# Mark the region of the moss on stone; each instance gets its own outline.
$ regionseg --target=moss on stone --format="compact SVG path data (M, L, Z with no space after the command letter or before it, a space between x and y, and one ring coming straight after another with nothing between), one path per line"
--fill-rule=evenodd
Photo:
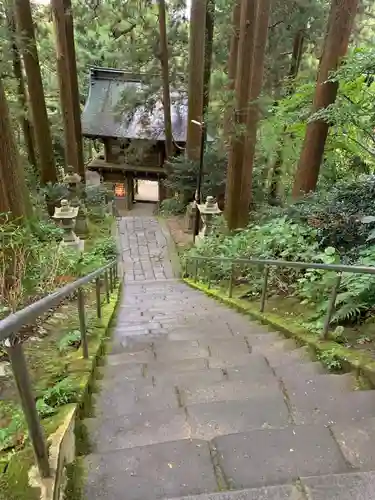
M29 447L18 452L11 457L8 463L6 470L3 474L0 474L0 500L40 500L40 492L39 488L32 488L29 484L29 471L35 462L32 449Z

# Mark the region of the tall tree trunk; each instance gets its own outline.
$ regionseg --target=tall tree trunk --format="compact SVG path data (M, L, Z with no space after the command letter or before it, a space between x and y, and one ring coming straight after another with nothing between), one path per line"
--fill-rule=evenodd
M41 183L44 185L50 182L54 183L57 182L57 175L55 165L51 133L48 118L37 50L30 4L29 0L15 0L15 11L18 34L21 41L21 48L27 80L29 97L33 120L33 124L39 157L41 172Z
M83 143L81 118L80 97L78 81L75 46L74 35L74 26L71 0L63 0L65 21L67 42L67 57L70 80L70 84L73 106L75 133L75 137L78 153L78 168L77 172L81 175L83 183L85 180L85 170L83 152Z
M235 83L238 57L238 50L240 34L241 6L241 0L236 0L233 10L232 19L232 30L233 30L231 38L228 65L228 82L229 80L228 90L230 94L231 102L234 98ZM233 104L231 103L227 108L224 119L224 137L230 145L230 137L233 131Z
M8 105L2 81L0 78L0 179L2 186L0 193L5 198L0 201L0 211L9 210L14 218L26 217L31 214L31 205L26 186L24 172L21 166L14 136L12 132Z
M7 11L7 20L8 30L11 41L11 47L13 71L18 84L17 93L18 100L22 115L20 119L20 122L23 133L24 142L26 149L29 163L33 167L35 172L37 172L37 161L34 144L34 140L32 126L28 117L29 112L28 108L27 97L22 67L21 59L16 41L16 29L13 11L11 6Z
M331 72L337 69L342 58L347 52L349 40L358 6L359 0L332 0L332 4L326 37L322 56L320 61L313 105L313 113L326 108L336 100L338 86L338 82L327 82ZM293 187L293 198L295 199L306 193L314 191L316 187L329 129L329 124L322 120L316 120L308 124Z
M271 178L268 197L268 201L270 205L278 205L279 190L282 172L282 160L283 144L287 128L288 127L284 126L278 149L276 155L276 159L271 170ZM292 56L290 69L288 77L288 85L286 95L290 95L294 92L295 86L295 81L297 77L301 63L305 36L305 30L301 29L297 33L294 39Z
M251 71L249 60L251 61L254 50L256 26L257 0L243 0L241 7L240 38L239 43L237 69L235 88L236 99L235 110L235 135L232 137L229 155L228 170L226 183L225 206L225 213L227 222L230 229L238 228L240 223L240 199L242 176L242 170L244 151L244 127L246 123L247 116Z
M202 122L204 88L203 89L204 79L205 41L206 7L206 0L191 0L191 7L189 45L189 72L188 95L188 109L187 140L186 151L188 159L198 161L200 156L201 140L201 128L192 122L192 120Z
M258 100L260 96L263 84L264 70L270 13L271 4L271 0L261 0L258 4L256 27L256 34L252 61L250 91L250 102L246 125L247 133L245 144L242 172L242 178L240 200L239 223L240 227L245 227L248 222L250 206L252 199L252 177L255 154L257 135L257 129L260 113L259 104Z
M159 18L160 44L160 60L162 72L163 88L163 104L164 116L165 142L166 159L170 158L173 154L173 136L171 116L171 101L170 96L169 73L169 57L166 22L166 11L165 0L158 0Z
M70 70L68 62L68 57L67 36L65 14L64 6L62 0L52 0L51 3L55 30L56 40L57 69L59 81L60 99L62 116L63 118L65 167L71 165L77 173L79 169L78 147L76 139L76 134L73 98L70 82Z
M205 29L205 41L204 64L203 89L203 116L205 117L208 109L210 97L210 88L211 72L213 49L213 43L215 11L215 0L207 0L206 8Z

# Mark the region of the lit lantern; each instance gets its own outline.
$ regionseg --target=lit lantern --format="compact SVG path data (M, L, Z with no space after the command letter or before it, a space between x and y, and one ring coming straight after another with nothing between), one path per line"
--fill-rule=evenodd
M124 184L120 183L116 183L115 186L114 192L116 197L125 197L125 188Z

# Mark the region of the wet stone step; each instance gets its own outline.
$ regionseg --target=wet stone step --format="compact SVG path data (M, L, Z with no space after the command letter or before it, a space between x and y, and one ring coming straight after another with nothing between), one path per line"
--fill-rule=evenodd
M232 489L238 489L283 484L297 480L300 476L311 476L347 472L348 468L337 444L331 435L329 430L323 426L291 426L282 429L258 430L216 438L213 443L216 448L219 462L230 483Z
M174 442L139 447L102 454L94 454L87 456L84 460L84 464L88 473L87 480L84 490L84 500L102 500L106 498L113 500L141 500L155 500L214 492L218 490L208 444L203 441L191 440L183 440Z
M191 438L190 426L187 424L185 411L181 409L167 409L167 410L133 413L112 418L92 419L86 419L84 422L87 428L94 452L99 453L148 445Z

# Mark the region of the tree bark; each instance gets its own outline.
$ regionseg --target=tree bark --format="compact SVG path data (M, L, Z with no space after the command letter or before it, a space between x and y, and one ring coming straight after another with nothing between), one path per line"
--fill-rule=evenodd
M158 0L159 18L160 44L160 60L162 73L163 89L163 102L164 118L165 140L165 146L166 160L172 156L173 156L173 136L171 116L171 100L170 95L169 72L169 57L166 22L166 11L165 0Z
M34 144L34 140L32 126L28 117L28 100L25 85L20 54L16 41L16 29L14 17L14 14L11 7L7 10L7 20L8 30L11 41L11 47L13 72L18 84L17 92L17 96L22 115L20 119L20 122L23 133L24 142L26 149L29 163L33 168L36 173L38 170L37 161Z
M295 81L297 77L301 63L305 36L305 30L301 29L297 33L294 39L293 45L293 49L288 81L288 86L286 94L287 96L293 94L295 87ZM280 180L281 182L282 168L283 163L282 160L283 143L287 128L284 126L280 141L281 143L278 148L275 161L271 171L271 178L268 197L268 201L270 205L277 205L278 203Z
M192 160L199 161L201 144L201 127L191 122L194 120L199 122L203 121L204 75L205 47L206 0L192 0L191 5L190 30L189 41L189 71L188 94L188 109L187 140L186 151L188 159Z
M62 0L52 0L51 3L55 30L56 42L57 70L59 83L61 110L63 119L65 167L72 166L75 171L79 173L80 167L78 148L76 137L75 118L73 107L74 108L72 91L70 81L70 69L68 61L68 49L66 25L64 4Z
M348 48L349 40L358 6L359 0L332 0L332 4L324 46L319 68L312 111L314 113L325 108L334 103L337 95L338 82L327 82L331 73L337 69ZM315 120L308 124L293 187L293 198L297 199L302 195L315 190L319 175L320 168L330 124L322 120Z
M33 124L39 157L41 172L41 182L43 186L49 182L53 183L57 183L57 175L55 165L51 133L49 123L38 56L35 37L31 9L29 0L15 0L15 12L17 29L21 42L21 48L28 86L29 97L33 120Z
M85 180L85 170L83 152L83 143L81 118L80 97L78 81L75 46L74 35L74 26L71 0L62 0L64 8L67 43L67 58L69 71L71 92L73 104L74 123L75 131L75 137L78 153L78 169L77 171L81 177L83 183Z
M13 218L19 218L26 217L31 214L31 203L27 192L23 168L21 166L14 136L12 132L8 105L2 81L0 78L0 174L1 188L0 193L1 197L0 206L0 211L11 211Z
M228 92L229 92L231 101L235 100L234 99L235 81L237 68L238 54L238 50L240 34L241 6L241 0L236 0L233 10L232 19L232 28L233 32L231 37L230 48L228 63ZM230 138L233 132L233 114L234 108L232 102L227 106L224 119L224 138L227 139L230 145Z
M251 68L249 63L252 59L255 44L257 0L243 0L241 7L240 36L238 51L238 56L236 80L235 85L235 124L236 128L235 133L231 140L226 184L225 205L225 214L229 229L234 229L239 227L240 219L240 199L242 176L242 170L244 150L244 128L247 118L248 102L250 86Z
M215 5L215 0L207 0L206 8L205 29L205 41L204 64L203 89L203 116L205 117L208 109L210 97L210 91L211 69L212 64L213 44L214 27Z
M250 103L248 112L246 125L247 133L245 143L242 173L242 178L240 200L239 223L240 227L244 227L248 224L250 206L252 199L252 177L255 154L257 135L257 129L260 113L258 98L259 99L261 93L263 82L269 20L270 16L271 0L261 0L258 4L256 27L256 34L252 61L250 91Z

